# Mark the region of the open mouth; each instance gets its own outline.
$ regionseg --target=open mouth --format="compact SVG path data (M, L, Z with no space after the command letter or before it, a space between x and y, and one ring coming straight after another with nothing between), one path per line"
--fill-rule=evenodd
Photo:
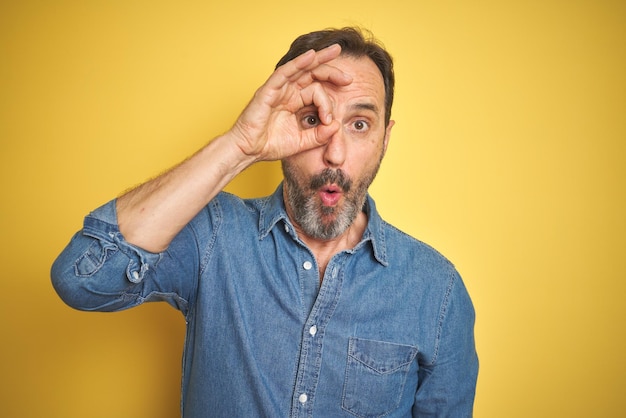
M324 206L336 206L342 196L342 191L340 187L336 185L326 185L320 189L319 194L320 197Z
M340 169L334 170L327 168L319 174L312 177L310 184L310 189L318 194L323 206L331 208L336 206L339 204L345 193L349 192L352 183L345 173Z

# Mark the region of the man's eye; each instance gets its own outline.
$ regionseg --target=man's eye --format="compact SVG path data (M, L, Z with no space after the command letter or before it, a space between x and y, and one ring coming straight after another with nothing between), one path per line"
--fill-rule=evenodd
M317 115L307 115L302 118L302 123L304 128L310 128L319 125L319 119Z
M362 120L358 120L353 123L354 130L361 131L367 130L369 126L367 122Z

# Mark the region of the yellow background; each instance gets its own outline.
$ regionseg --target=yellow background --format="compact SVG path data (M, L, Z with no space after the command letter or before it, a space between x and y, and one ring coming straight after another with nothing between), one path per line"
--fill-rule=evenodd
M184 333L183 318L167 305L153 304L113 315L72 311L55 296L49 281L49 265L91 209L191 154L215 135L227 129L296 35L325 27L359 24L373 30L395 56L397 76L396 123L386 160L371 190L385 219L438 248L457 265L475 302L477 314L476 334L481 366L474 416L483 418L550 417L619 417L626 411L626 289L624 267L626 244L626 2L605 0L574 1L502 0L468 1L349 0L287 1L1 1L0 5L0 246L0 332L0 417L165 418L179 415L180 358ZM271 192L281 177L278 165L268 163L249 169L227 189L251 197Z

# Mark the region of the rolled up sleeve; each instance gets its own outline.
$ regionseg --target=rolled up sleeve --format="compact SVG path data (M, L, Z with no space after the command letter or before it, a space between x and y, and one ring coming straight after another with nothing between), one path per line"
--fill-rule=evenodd
M152 276L163 255L148 252L125 241L118 227L114 199L86 216L81 230L74 235L69 243L53 263L51 270L52 283L56 291L64 302L75 309L91 311L115 311L129 308L147 301L164 300L183 311L187 303L177 294L176 289L162 287ZM146 282L150 276L150 283Z

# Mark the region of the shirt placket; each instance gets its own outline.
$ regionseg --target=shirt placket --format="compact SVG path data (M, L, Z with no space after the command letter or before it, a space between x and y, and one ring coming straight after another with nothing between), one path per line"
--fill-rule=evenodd
M322 355L325 331L334 311L339 298L341 286L340 273L340 265L344 259L345 255L334 257L327 267L325 276L312 309L304 325L301 340L301 348L295 387L292 401L291 418L312 417L315 394L319 380L322 363ZM302 267L306 269L308 265L305 260ZM309 268L318 276L317 269ZM311 267L315 266L314 262Z

